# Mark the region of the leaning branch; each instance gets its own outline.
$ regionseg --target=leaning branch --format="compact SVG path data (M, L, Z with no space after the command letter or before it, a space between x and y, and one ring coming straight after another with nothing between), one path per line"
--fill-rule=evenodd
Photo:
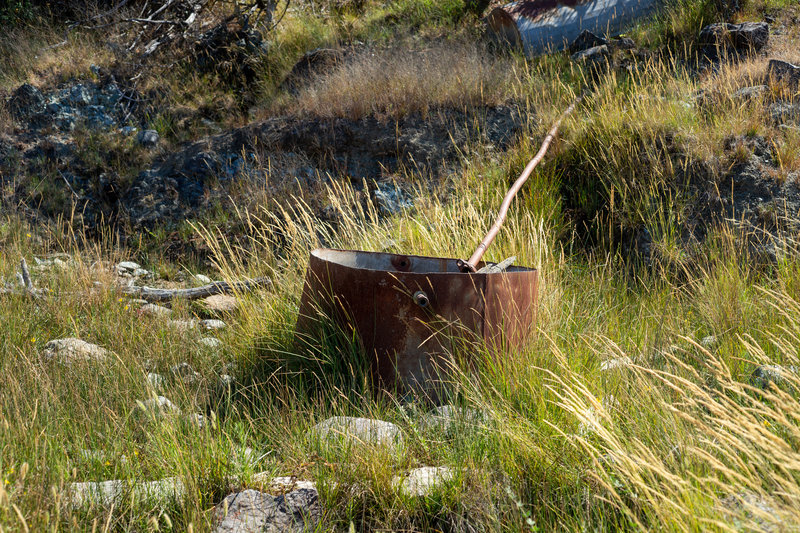
M258 278L253 280L233 282L218 281L200 287L184 289L167 289L147 287L141 287L133 286L122 289L125 294L152 302L163 302L175 299L188 299L186 300L198 299L219 294L227 294L235 292L245 292L263 287L270 286L273 281L269 278Z

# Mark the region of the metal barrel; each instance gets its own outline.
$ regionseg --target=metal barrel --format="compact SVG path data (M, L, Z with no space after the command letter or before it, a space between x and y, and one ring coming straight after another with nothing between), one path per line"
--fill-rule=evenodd
M456 341L469 336L486 344L489 354L509 354L520 348L527 339L535 319L538 273L534 268L512 267L502 273L461 273L455 259L331 249L318 249L311 252L300 307L296 331L299 337L313 334L315 323L320 319L331 320L340 328L357 334L365 349L375 386L402 394L423 394L433 398L437 397Z
M653 14L663 4L662 0L522 0L493 9L487 17L486 21L492 33L500 40L522 48L526 55L530 56L566 48L585 30L598 34L615 35L630 27L638 20Z

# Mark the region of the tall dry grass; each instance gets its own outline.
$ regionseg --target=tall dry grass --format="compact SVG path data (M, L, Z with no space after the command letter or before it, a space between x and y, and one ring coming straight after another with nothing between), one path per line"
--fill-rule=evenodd
M331 72L311 79L289 108L296 113L322 117L342 117L356 119L370 115L398 118L413 113L427 114L430 110L439 107L467 108L497 105L505 102L513 95L515 86L519 83L512 60L489 55L483 47L472 42L447 41L433 44L421 49L391 48L359 52L352 58L343 60L341 65Z

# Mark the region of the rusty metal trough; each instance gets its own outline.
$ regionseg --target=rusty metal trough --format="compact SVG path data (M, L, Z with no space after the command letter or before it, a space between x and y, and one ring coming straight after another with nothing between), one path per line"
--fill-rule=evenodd
M499 232L514 198L547 151L563 120L581 102L581 95L566 110L551 127L540 148L505 195L493 225L468 260L347 250L317 249L311 252L296 330L300 340L314 335L315 325L320 319L331 320L342 329L356 334L367 353L375 385L402 393L416 391L436 400L441 387L443 374L449 367L449 356L454 354L454 342L469 336L484 343L491 353L497 354L517 349L524 343L533 327L539 273L533 268L494 265L486 266L482 257Z
M434 396L441 383L442 371L447 368L447 357L451 352L453 339L470 335L485 342L492 351L500 353L519 348L531 330L534 321L537 290L537 270L515 266L502 273L464 273L459 270L456 259L328 249L317 249L311 253L301 303L297 329L300 334L312 332L312 323L322 314L342 328L354 330L360 339L370 360L373 377L378 386L403 393L413 391Z

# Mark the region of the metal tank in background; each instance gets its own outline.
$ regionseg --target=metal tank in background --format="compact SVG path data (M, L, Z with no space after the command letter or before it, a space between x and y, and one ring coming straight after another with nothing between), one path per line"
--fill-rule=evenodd
M631 27L637 21L654 14L663 3L663 0L521 0L493 9L487 17L486 21L495 38L523 50L526 55L531 56L566 48L585 30L600 35L616 35Z

